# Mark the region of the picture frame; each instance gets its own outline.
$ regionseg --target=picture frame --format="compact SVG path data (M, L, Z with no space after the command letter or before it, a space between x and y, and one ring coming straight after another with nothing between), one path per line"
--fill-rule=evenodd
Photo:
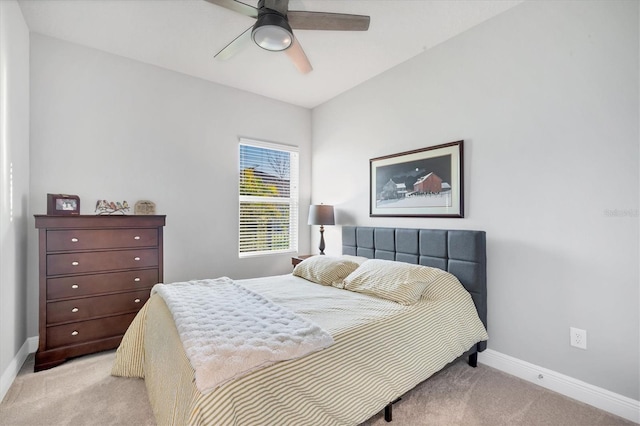
M80 201L79 196L75 195L61 194L47 194L47 215L80 215Z
M464 218L464 181L463 140L370 159L370 187L369 191L370 205L369 217L421 217L444 218Z

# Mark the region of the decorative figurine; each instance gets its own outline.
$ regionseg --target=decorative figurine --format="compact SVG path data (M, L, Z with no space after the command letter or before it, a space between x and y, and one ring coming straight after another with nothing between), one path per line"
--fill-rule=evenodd
M129 206L127 201L119 202L111 202L104 200L97 200L95 210L98 215L126 214L125 212L129 211Z

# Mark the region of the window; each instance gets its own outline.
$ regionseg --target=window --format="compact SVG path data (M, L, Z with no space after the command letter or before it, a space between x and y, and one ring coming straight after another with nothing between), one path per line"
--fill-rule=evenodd
M298 152L296 147L244 139L240 139L239 148L239 257L245 257L273 253L297 251L298 237Z

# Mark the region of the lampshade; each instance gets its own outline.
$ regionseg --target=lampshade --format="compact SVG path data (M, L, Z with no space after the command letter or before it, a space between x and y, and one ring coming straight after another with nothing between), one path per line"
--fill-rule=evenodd
M335 225L334 210L333 205L326 205L322 204L320 205L311 205L309 211L308 224L313 225Z
M264 49L272 51L281 51L286 49L293 43L293 36L291 28L285 18L279 15L271 13L267 13L259 16L252 30L252 39L257 45Z

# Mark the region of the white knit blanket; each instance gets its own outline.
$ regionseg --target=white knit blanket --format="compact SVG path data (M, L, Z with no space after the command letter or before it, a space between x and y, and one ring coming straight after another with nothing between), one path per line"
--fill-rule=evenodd
M325 348L334 343L331 335L312 322L297 315L225 277L222 278L166 284L156 284L153 288L151 294L157 293L163 298L172 314L186 353L195 372L196 387L203 393L209 392L241 376L279 361L294 359Z

